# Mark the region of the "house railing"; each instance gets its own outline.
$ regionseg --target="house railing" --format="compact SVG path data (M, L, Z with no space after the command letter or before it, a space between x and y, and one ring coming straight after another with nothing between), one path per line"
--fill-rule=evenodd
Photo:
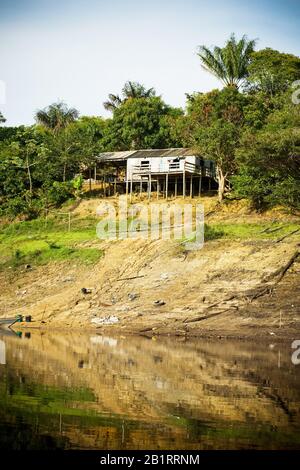
M133 166L131 171L133 175L154 174L158 174L163 173L161 174L172 173L181 173L185 172L201 176L210 176L210 170L206 168L202 168L192 163L188 162L174 162L164 163L155 168L151 167L151 163L146 164L142 164Z

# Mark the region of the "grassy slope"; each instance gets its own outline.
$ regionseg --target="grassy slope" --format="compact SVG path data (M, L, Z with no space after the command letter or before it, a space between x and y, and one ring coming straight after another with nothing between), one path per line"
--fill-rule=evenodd
M0 271L9 268L17 268L22 265L27 264L43 265L56 261L78 261L84 264L95 264L104 253L97 246L96 225L98 220L93 215L99 200L95 199L83 200L81 205L72 214L70 232L68 225L68 213L57 211L47 220L43 218L30 221L24 221L0 226ZM205 213L210 212L212 208L215 215L206 217L205 237L206 241L216 239L244 241L249 240L275 240L295 230L300 227L300 219L282 216L277 210L266 216L259 216L255 213L251 213L244 202L239 203L227 201L222 208L217 206L216 197L204 197L192 201L204 203ZM115 199L110 197L109 202L118 203ZM175 202L183 203L183 199L179 199ZM143 202L149 205L149 200Z
M43 219L27 222L18 222L3 228L0 235L0 269L4 269L9 267L16 268L21 265L30 264L42 265L54 261L61 261L78 260L90 265L98 261L103 254L99 248L83 246L88 242L97 242L95 228L97 220L90 218L77 219L69 233L65 223L55 219L47 222ZM270 231L265 231L271 224L266 222L258 223L219 223L212 222L206 225L205 232L206 240L216 239L245 240L274 240L299 228L299 224L286 222L273 223Z
M38 265L46 264L53 261L66 261L76 259L84 263L91 264L96 262L102 256L102 252L97 248L81 246L85 243L96 239L95 228L95 221L89 217L81 220L77 220L69 233L66 221L57 218L46 221L44 219L40 219L24 222L20 222L5 226L1 231L0 238L0 269L11 267L15 268L21 265L34 263Z

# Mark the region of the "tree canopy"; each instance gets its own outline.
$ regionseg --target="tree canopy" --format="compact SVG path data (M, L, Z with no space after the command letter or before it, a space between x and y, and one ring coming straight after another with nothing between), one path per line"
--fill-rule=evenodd
M300 58L294 55L279 52L270 48L266 48L258 51L254 51L251 55L251 59L248 68L248 81L250 85L254 86L256 90L260 90L268 94L275 94L284 91L295 81L300 79Z
M68 108L66 104L62 102L57 102L59 103L54 103L48 106L47 108L37 111L35 116L37 123L51 130L55 133L57 133L64 129L71 123L77 119L79 115L78 111L74 108Z
M257 209L276 204L284 205L293 210L300 210L300 108L297 100L291 98L296 93L299 97L300 57L271 49L255 50L256 42L244 36L238 40L232 34L223 47L216 46L212 48L202 45L198 51L202 66L219 79L224 87L204 93L200 91L188 94L185 110L167 105L153 88L147 88L138 82L129 81L124 84L121 94L111 94L103 106L112 112L111 117L80 116L78 110L62 102L53 103L35 113L36 124L31 126L5 127L5 117L0 113L0 168L0 214L13 217L20 214L32 218L48 206L60 204L70 197L77 197L82 183L81 173L83 169L91 173L96 157L100 152L135 149L177 147L188 146L205 158L215 162L220 203L226 196L247 197Z
M108 94L108 100L103 103L105 109L113 112L116 109L123 103L130 99L141 98L149 98L155 96L155 92L154 88L146 89L145 86L137 82L127 81L124 86L122 90L122 97L116 94Z

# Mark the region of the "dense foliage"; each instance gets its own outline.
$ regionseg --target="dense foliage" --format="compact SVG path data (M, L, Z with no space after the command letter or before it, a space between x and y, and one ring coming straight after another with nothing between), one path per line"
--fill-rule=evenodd
M75 108L69 108L63 103L55 103L36 113L36 124L32 126L4 127L5 117L0 113L0 213L13 217L22 214L32 218L49 206L57 206L69 198L78 196L82 183L81 173L83 168L91 174L95 156L102 151L148 148L160 148L190 146L206 158L215 160L220 202L227 194L250 199L255 208L261 209L269 205L280 204L293 209L300 209L300 58L268 48L255 51L255 42L244 37L238 41L233 34L223 47L208 48L202 45L198 51L202 66L220 80L224 88L206 93L196 92L187 96L186 110L174 108L166 104L153 88L147 88L137 82L126 82L120 95L111 93L103 106L112 113L110 118L81 116Z

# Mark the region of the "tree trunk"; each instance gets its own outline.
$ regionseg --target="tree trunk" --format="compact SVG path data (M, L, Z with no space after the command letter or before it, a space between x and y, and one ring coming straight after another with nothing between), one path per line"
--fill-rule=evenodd
M63 182L65 182L66 178L66 171L67 165L68 164L64 163L63 172Z
M224 174L221 167L217 166L217 170L218 186L218 199L221 204L223 200L224 199L225 187L226 175L224 175Z
M32 185L32 181L30 167L28 155L27 153L26 157L27 173L28 173L29 187L30 195L32 196L33 189Z
M92 189L92 184L91 179L92 173L91 172L91 168L89 168L89 190L91 193Z

